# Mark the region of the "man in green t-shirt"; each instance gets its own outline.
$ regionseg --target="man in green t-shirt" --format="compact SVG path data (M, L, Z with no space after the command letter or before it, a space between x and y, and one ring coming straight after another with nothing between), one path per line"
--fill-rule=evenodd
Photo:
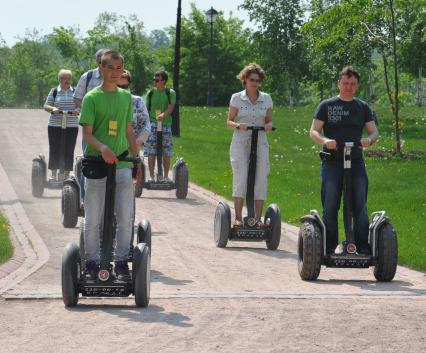
M171 156L173 155L172 133L171 129L172 119L171 115L174 109L176 102L176 95L175 91L166 87L166 83L168 79L168 74L164 71L159 71L155 73L153 81L155 87L147 93L146 103L149 113L151 125L151 133L144 147L144 155L148 157L148 164L150 176L150 181L154 181L154 173L157 150L157 120L162 122L163 141L162 139L164 181L172 182L171 181L168 176L170 165Z
M83 139L87 145L84 152L85 155L101 155L105 162L110 164L117 163L114 213L116 217L116 243L114 257L116 278L123 280L129 278L129 270L127 262L132 232L133 197L133 187L131 163L117 161L117 156L130 149L133 156L137 156L137 148L132 126L132 100L129 92L116 87L123 72L123 57L117 51L109 50L102 55L100 68L103 78L103 83L86 94L83 100L79 123L83 128ZM87 179L85 187L85 222L84 235L86 264L84 276L87 280L96 278L100 257L100 230L102 226L104 211L106 177L101 179Z

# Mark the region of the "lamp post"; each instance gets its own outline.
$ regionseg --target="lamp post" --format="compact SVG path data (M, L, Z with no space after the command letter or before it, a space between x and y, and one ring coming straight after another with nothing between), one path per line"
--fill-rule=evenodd
M177 17L176 29L175 40L174 66L173 83L173 88L176 93L176 102L175 107L173 112L172 127L172 135L176 137L180 137L180 114L179 110L180 106L179 78L180 58L180 45L181 23L181 0L178 0Z
M205 14L207 21L210 25L210 45L208 63L208 83L207 102L207 106L211 106L213 105L212 84L212 58L213 36L213 24L215 23L218 13L212 6Z

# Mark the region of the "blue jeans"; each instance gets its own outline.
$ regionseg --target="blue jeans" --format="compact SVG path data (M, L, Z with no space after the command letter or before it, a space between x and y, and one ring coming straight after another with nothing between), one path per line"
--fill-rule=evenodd
M338 243L338 214L341 199L343 182L343 161L332 160L322 162L321 177L322 175L321 195L323 210L323 219L326 229L326 248L327 252L333 251L336 247ZM353 218L353 225L355 241L358 248L368 247L369 218L366 205L368 189L368 178L366 172L364 160L360 159L358 160L352 160L351 165L352 200Z
M116 218L116 243L114 255L114 261L127 261L131 239L133 223L134 192L132 176L132 170L128 168L117 169L116 174L115 202L114 211ZM85 256L87 261L91 261L100 262L100 233L103 226L104 207L105 197L106 178L100 179L90 179L86 178L85 213L85 229L84 233L85 251Z

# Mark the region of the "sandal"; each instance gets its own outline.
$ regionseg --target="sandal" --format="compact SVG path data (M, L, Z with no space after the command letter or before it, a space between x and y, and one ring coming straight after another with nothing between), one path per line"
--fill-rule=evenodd
M234 227L241 227L243 226L243 222L239 220L235 220L233 224Z
M255 226L261 228L263 228L267 226L260 220L256 222Z

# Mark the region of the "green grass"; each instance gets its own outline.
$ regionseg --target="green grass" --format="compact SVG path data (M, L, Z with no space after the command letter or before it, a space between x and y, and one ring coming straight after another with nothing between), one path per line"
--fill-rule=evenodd
M10 259L13 254L13 247L10 241L9 234L9 226L6 219L4 217L0 212L0 264L4 263L5 262Z
M293 109L285 108L274 108L273 120L277 130L269 135L271 168L266 205L273 202L279 205L284 220L296 226L299 222L299 217L307 213L313 208L321 210L320 197L320 161L318 157L320 146L314 144L308 136L308 132L315 107L298 107ZM369 180L368 208L370 213L375 210L386 210L398 234L399 248L399 263L426 272L426 238L423 233L426 228L426 155L420 158L412 160L389 157L385 158L366 158ZM232 172L229 160L229 149L232 133L231 129L226 129L227 108L183 107L181 111L181 138L174 140L175 155L183 156L188 163L191 181L231 200L232 186ZM426 110L417 108L402 109L401 115L403 123L402 137L404 150L409 151L413 150L426 152ZM393 131L390 114L387 110L381 109L378 113L381 138L378 144L370 149L379 151L392 149L393 143Z

